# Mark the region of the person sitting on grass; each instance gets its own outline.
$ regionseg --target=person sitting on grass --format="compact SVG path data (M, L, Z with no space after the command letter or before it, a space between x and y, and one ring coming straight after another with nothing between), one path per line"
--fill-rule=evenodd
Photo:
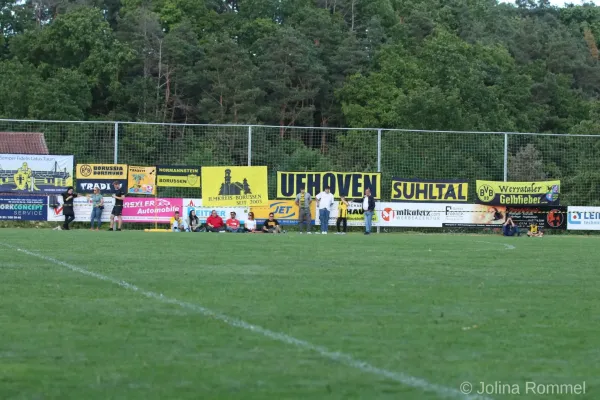
M236 217L236 212L230 212L230 217L226 222L226 229L228 232L237 233L243 233L244 231L240 226L240 222Z
M172 216L170 221L171 229L174 232L186 232L187 230L187 226L185 222L181 217L179 211L175 211L175 213L173 217Z
M514 222L512 218L512 216L511 218L507 212L506 214L505 221L503 224L503 235L506 236L514 236L515 234L520 237L520 233L519 228Z
M249 211L247 220L245 221L244 230L245 232L252 233L259 233L262 231L257 230L257 225L256 221L254 217L254 213Z
M206 228L207 232L224 232L225 228L223 220L218 214L216 210L212 210L211 214L207 219L206 224Z
M200 221L196 214L195 210L192 209L189 214L188 221L187 220L188 226L191 232L200 232Z
M530 237L543 237L543 233L541 229L539 229L538 225L534 224L531 224L529 230L527 233L527 236Z
M281 233L281 229L279 224L277 220L275 219L274 218L274 214L270 213L268 218L264 223L263 228L263 232L268 233L274 233L276 234Z

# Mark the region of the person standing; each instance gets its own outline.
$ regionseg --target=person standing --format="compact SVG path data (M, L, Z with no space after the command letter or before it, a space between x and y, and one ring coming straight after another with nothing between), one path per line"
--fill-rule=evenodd
M337 230L337 234L347 234L347 220L348 206L349 204L345 197L346 196L341 196L338 205L338 217L336 223ZM341 224L343 224L343 233L340 229Z
M65 221L63 225L63 230L70 230L69 224L75 220L74 208L73 203L75 198L79 196L74 192L74 187L68 187L66 192L62 194L63 200L63 214L65 218Z
M321 234L328 234L329 217L331 208L333 206L334 198L333 194L330 193L330 188L328 185L324 190L316 196L317 202L317 207L319 211L319 215L321 227Z
M111 213L110 222L110 226L109 231L112 231L115 227L115 218L117 219L118 225L115 231L121 231L122 225L122 220L123 204L125 197L125 193L123 190L119 181L114 181L113 186L116 192L116 193L111 196L115 199L115 204Z
M104 202L103 197L100 193L100 189L96 186L93 191L93 194L89 196L92 203L91 226L90 230L94 230L94 223L97 222L96 231L100 230L102 212L104 208Z
M307 234L311 234L311 212L310 208L312 201L312 196L306 192L304 186L301 186L300 191L296 197L295 203L299 208L299 223L298 221L299 229L299 233L302 234L302 224L305 224L305 230Z
M366 188L365 193L362 202L362 206L364 215L365 223L365 235L369 235L371 233L372 221L374 213L375 207L375 200L371 194L371 190Z

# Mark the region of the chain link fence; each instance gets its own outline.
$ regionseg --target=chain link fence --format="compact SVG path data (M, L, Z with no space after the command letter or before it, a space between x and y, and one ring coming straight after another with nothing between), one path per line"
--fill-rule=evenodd
M134 165L166 165L170 164L212 166L264 165L268 167L270 198L276 198L276 171L309 171L382 172L382 200L390 200L391 177L430 179L465 179L471 183L469 197L474 199L475 179L521 181L561 179L561 203L565 205L599 206L600 171L600 135L569 135L493 132L459 132L371 129L283 127L274 126L166 124L148 123L92 121L87 122L11 120L0 120L0 132L43 132L51 154L74 154L77 163L120 163ZM201 197L197 189L161 188L160 197Z

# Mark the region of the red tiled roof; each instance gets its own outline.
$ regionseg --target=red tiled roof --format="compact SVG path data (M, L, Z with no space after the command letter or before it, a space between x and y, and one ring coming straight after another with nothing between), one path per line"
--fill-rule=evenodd
M0 153L7 154L49 154L48 148L43 133L17 132L0 132Z

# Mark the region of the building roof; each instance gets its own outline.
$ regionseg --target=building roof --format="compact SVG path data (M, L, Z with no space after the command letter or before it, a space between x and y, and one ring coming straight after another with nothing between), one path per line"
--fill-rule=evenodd
M23 132L0 132L0 153L7 154L49 154L48 148L43 133Z

